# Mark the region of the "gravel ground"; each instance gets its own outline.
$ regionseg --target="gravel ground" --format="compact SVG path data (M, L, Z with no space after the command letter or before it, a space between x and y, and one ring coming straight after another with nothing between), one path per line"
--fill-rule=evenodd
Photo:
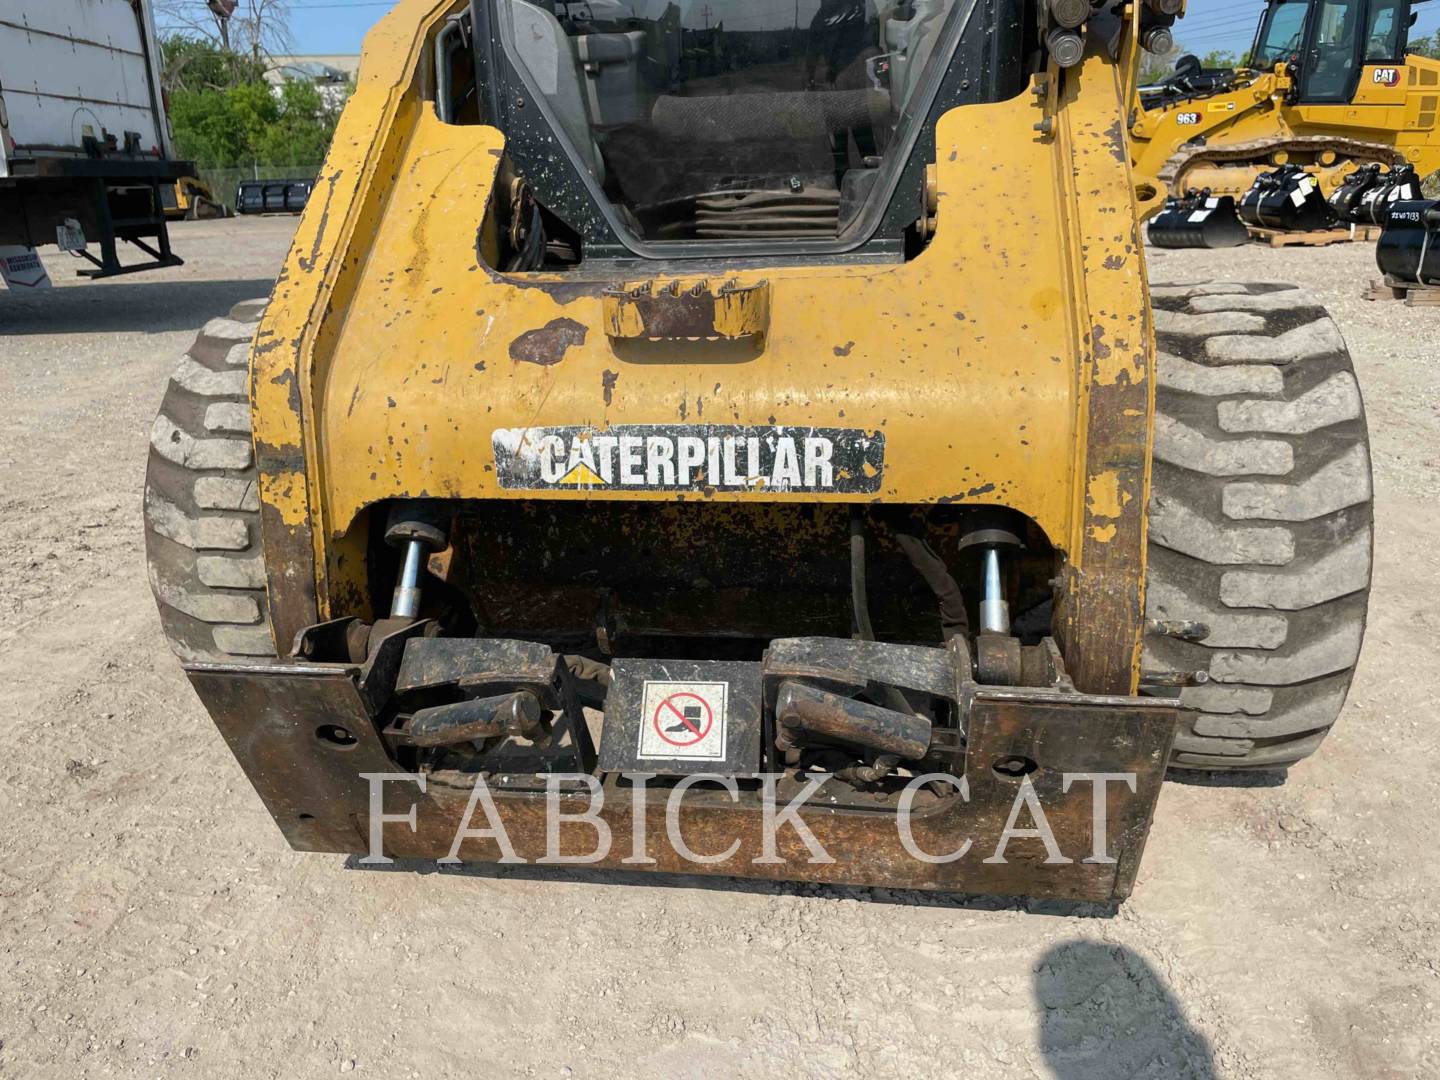
M509 869L361 871L345 859L289 851L166 651L145 581L139 506L148 430L169 371L201 322L267 290L290 237L289 220L184 224L175 231L184 270L96 284L76 283L67 261L49 259L61 287L44 296L0 295L0 476L0 815L10 825L0 836L0 1076L39 1077L581 1076L788 1076L1151 1077L1405 1078L1440 1075L1440 862L1432 856L1440 758L1434 677L1440 634L1436 499L1440 473L1440 313L1357 298L1373 269L1370 247L1163 253L1155 279L1297 280L1324 296L1350 340L1368 403L1377 472L1377 576L1366 653L1341 725L1320 754L1277 783L1166 785L1135 896L1117 915L888 892Z

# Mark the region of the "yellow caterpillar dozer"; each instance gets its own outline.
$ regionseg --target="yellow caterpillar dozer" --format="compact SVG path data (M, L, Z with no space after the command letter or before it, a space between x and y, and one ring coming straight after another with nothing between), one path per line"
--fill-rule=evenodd
M1440 61L1407 54L1408 32L1414 20L1412 0L1269 0L1244 69L1206 70L1194 56L1181 57L1172 76L1157 84L1137 87L1131 103L1129 126L1137 175L1150 179L1159 193L1207 190L1216 196L1243 197L1259 174L1286 164L1301 166L1314 176L1327 199L1357 167L1409 165L1423 178L1440 170Z
M1344 341L1312 295L1282 284L1148 283L1125 123L1140 47L1175 15L1125 3L823 0L779 8L743 0L633 5L496 0L403 0L368 36L360 77L273 293L207 325L170 380L153 432L145 504L149 572L165 633L226 743L294 849L478 862L572 861L598 867L1112 901L1129 894L1166 770L1282 769L1316 751L1341 709L1361 644L1371 561L1370 463L1361 398Z
M171 186L166 186L160 190L161 203L167 220L204 220L227 217L228 213L227 206L216 198L213 191L207 183L194 177L184 177Z

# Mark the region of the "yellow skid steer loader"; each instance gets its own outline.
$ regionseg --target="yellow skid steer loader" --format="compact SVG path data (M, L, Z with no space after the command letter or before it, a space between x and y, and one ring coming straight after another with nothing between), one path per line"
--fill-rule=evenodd
M273 295L207 325L173 377L154 428L145 506L150 574L165 631L207 709L288 841L298 850L464 861L574 861L605 867L1113 901L1129 894L1166 769L1282 769L1316 750L1341 708L1361 642L1370 569L1370 472L1362 403L1343 340L1312 295L1284 285L1148 284L1125 124L1139 48L1174 10L1081 0L810 0L796 8L735 0L632 5L516 0L403 0L368 36L361 74Z

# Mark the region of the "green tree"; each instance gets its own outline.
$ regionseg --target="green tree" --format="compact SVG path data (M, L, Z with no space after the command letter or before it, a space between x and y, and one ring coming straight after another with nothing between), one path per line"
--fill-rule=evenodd
M223 89L242 83L263 80L264 66L248 56L227 51L207 40L183 35L173 35L161 41L162 65L162 81L171 93L188 90Z
M1139 81L1141 85L1150 85L1161 81L1173 73L1175 61L1185 53L1183 47L1177 42L1170 51L1162 55L1146 51L1142 55L1139 68Z
M1411 54L1427 58L1440 59L1440 32L1429 35L1410 39L1406 51Z
M208 168L233 168L255 164L285 166L318 166L323 159L338 119L338 109L326 102L334 102L306 80L289 80L276 87L264 79L262 65L197 39L171 38L164 43L171 121L179 154Z
M324 99L314 85L303 81L291 80L284 83L281 91L278 116L264 127L255 141L257 160L265 164L284 165L300 163L317 165L322 161L334 131L336 119L325 107Z
M1226 50L1213 50L1201 57L1202 66L1207 69L1225 69L1239 67L1239 59L1234 52Z
M1140 65L1140 80L1142 85L1152 84L1161 80L1173 73L1176 61L1189 52L1182 43L1176 42L1170 51L1163 55L1145 53ZM1234 68L1238 66L1238 59L1235 53L1225 50L1213 50L1199 58L1203 68L1208 69Z
M211 166L230 167L247 160L248 137L245 125L239 114L233 109L229 91L216 89L179 91L170 94L170 116L177 149L181 156Z

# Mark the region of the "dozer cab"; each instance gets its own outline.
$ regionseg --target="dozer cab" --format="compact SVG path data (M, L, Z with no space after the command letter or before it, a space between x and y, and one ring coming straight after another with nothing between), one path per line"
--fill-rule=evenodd
M1207 71L1193 55L1179 58L1173 75L1155 85L1138 87L1128 117L1136 171L1163 194L1166 188L1178 196L1192 190L1240 198L1260 174L1288 164L1305 168L1327 199L1357 168L1370 165L1413 167L1422 179L1440 170L1440 61L1407 54L1408 33L1415 19L1411 0L1269 0L1244 68Z
M1361 398L1343 341L1312 295L1288 286L1196 282L1149 287L1124 120L1141 39L1174 16L1126 5L824 0L781 9L747 0L631 5L404 0L368 36L360 77L273 294L208 324L175 373L154 426L145 505L149 569L165 632L210 715L288 841L298 850L464 861L576 861L593 866L1114 901L1129 894L1166 769L1281 769L1315 751L1341 709L1360 646L1370 569L1370 470Z

